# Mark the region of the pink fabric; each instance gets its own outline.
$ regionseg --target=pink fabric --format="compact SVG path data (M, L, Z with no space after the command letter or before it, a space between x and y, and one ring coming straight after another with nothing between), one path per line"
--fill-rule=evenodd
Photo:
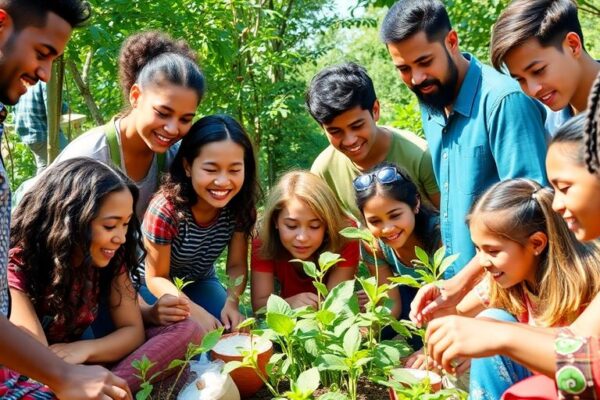
M135 375L137 372L131 365L134 360L140 359L145 355L151 361L155 363L149 372L148 377L152 376L155 372L166 369L172 360L179 359L184 359L189 343L200 344L203 334L198 324L189 319L167 326L162 326L150 327L146 329L146 342L124 359L117 364L111 369L114 374L124 379L128 384L133 393L139 391L141 382ZM159 381L164 379L177 372L177 368L166 371L154 380Z
M558 400L558 395L554 380L542 375L536 375L519 382L508 389L503 395L502 400L515 400L519 399L536 400Z

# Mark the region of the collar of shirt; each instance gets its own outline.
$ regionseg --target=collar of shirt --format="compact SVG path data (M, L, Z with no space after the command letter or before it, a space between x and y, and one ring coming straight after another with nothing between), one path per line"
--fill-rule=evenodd
M458 95L453 104L453 113L456 112L468 118L471 116L472 110L475 103L476 96L481 85L482 75L482 65L474 56L469 53L463 53L464 57L469 61L469 67L461 85ZM427 107L428 117L430 120L434 120L442 126L446 126L446 116L443 110L434 109Z

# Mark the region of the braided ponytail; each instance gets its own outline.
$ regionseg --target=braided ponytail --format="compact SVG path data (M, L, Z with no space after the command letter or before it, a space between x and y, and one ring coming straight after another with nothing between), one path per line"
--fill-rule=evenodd
M588 117L586 121L584 132L585 156L585 162L590 173L597 173L600 169L600 161L598 143L598 125L600 121L600 73L595 81L591 91L588 103Z

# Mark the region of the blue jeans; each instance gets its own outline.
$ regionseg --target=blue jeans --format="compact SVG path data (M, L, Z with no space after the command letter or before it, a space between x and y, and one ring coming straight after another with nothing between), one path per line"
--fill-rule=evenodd
M186 286L183 291L192 301L206 310L217 319L221 320L221 312L225 304L227 297L227 293L225 289L216 277L206 279L196 281ZM149 290L144 283L140 288L139 293L146 302L151 305L155 303L157 299Z
M507 357L501 356L491 356L493 357L480 358L471 360L470 376L469 399L474 400L497 400L501 399L503 393L512 385L532 375L529 370ZM496 309L487 309L478 315L478 317L484 317L500 321L512 322L516 322L516 318L504 310Z

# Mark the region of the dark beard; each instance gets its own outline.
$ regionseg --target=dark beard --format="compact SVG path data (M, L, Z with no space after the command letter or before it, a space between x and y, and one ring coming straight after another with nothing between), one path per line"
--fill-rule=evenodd
M15 44L17 37L17 33L13 32L4 45L0 50L0 102L6 105L14 105L17 101L11 100L8 96L8 92L11 84L12 76L10 76L10 71L5 71L7 68L6 64L8 60L12 57L12 55L15 50Z
M458 81L458 70L456 65L448 53L446 51L449 67L448 76L444 84L439 79L429 79L418 85L414 86L410 89L414 92L421 103L430 108L441 111L455 100L455 92ZM437 92L426 94L421 93L420 88L432 85L437 86Z

